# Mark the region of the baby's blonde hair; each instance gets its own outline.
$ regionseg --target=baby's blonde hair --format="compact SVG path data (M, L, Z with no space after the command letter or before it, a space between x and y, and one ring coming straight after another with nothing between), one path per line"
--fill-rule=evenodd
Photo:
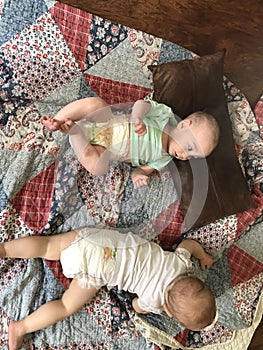
M211 133L210 132L211 143L214 149L217 145L219 140L220 132L219 126L217 121L215 117L211 114L203 111L198 111L189 115L187 118L191 119L195 123L197 127L204 125L206 125L210 131Z
M216 305L214 296L210 288L200 279L194 276L184 276L178 279L167 291L166 298L166 305L171 313L182 325L191 330L201 330L212 323L216 314Z

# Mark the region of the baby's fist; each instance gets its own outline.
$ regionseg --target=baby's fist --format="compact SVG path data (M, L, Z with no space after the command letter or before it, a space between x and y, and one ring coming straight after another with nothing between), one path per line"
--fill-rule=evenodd
M205 252L205 256L201 259L200 258L200 263L201 267L203 270L207 269L211 267L213 263L213 257L210 255L206 253Z
M133 125L134 123L134 128L135 134L136 132L139 136L143 136L147 133L147 129L145 123L139 120L134 120Z

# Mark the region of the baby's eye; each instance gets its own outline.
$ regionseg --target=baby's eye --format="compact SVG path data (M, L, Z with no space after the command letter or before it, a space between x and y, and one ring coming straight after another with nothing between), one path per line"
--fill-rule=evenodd
M187 151L190 152L193 150L192 146L190 145L188 145Z

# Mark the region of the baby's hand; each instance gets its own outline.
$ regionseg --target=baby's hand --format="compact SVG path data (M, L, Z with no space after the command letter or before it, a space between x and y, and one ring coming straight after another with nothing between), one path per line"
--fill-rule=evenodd
M200 259L200 263L201 267L203 270L207 269L211 267L213 263L213 257L210 255L206 253L205 253L203 258Z
M136 176L132 176L132 179L134 186L135 189L141 188L141 187L149 185L148 184L148 177L147 175L139 174L134 175Z
M147 133L147 129L145 123L143 122L138 118L133 120L134 128L135 134L136 132L139 136L143 136Z
M147 186L148 182L148 175L140 168L135 168L132 172L131 176L134 186L135 189L137 189L144 186Z
M141 187L146 186L148 185L149 177L155 170L155 169L150 166L146 164L141 166L140 166L133 169L131 175L131 176L135 189L137 189Z

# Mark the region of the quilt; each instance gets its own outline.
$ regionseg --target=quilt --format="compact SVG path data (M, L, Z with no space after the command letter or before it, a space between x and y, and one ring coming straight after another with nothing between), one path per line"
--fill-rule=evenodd
M225 77L224 86L235 139L237 155L247 180L256 207L242 213L223 218L198 229L182 232L183 217L169 171L165 168L158 177L152 177L148 187L134 190L130 177L130 165L113 162L108 173L99 177L92 176L83 169L74 156L66 135L50 132L39 122L42 115L55 115L57 111L70 102L86 96L101 96L110 104L134 101L149 96L153 91L151 74L147 65L191 58L195 54L178 45L52 0L0 0L0 236L1 242L29 235L50 235L89 225L100 225L115 228L125 232L130 230L171 250L180 237L197 239L213 256L215 262L209 271L201 271L195 260L196 273L207 281L216 295L219 318L212 330L200 332L189 331L164 315L136 315L131 306L131 296L125 291L101 289L93 300L73 316L41 331L29 335L24 341L24 349L97 349L152 349L246 349L256 325L262 314L262 287L263 265L262 247L263 121L263 96L252 111L244 94ZM0 260L0 349L7 349L9 321L21 319L47 301L59 298L70 283L62 274L60 264L40 259L6 259Z

